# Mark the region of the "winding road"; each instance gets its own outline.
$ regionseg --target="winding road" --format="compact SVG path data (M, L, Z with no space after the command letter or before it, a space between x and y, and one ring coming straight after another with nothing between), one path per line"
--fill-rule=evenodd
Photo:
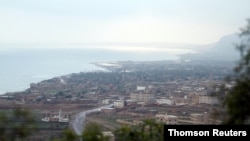
M100 109L104 108L108 108L113 106L113 104L109 104L111 105L105 105L107 106L100 107L93 109L81 112L81 113L76 114L75 118L72 122L72 126L74 130L77 135L81 135L83 131L85 124L86 116L87 114L100 111Z

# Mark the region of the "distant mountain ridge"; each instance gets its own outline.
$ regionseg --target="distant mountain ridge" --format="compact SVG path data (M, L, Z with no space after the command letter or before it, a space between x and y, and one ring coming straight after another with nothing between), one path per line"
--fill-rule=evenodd
M193 49L199 53L195 54L189 54L181 55L182 60L183 59L200 60L212 60L217 61L215 60L222 61L235 61L239 60L240 56L240 54L238 50L236 49L236 45L238 45L241 41L241 40L238 34L231 34L221 38L219 41L213 44L208 45L200 47L200 48Z

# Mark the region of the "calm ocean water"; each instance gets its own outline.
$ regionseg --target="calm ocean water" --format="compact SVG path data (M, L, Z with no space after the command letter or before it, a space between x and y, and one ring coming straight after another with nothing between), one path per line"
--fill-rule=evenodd
M138 52L138 50L134 52L128 51L130 52L115 50L117 51L106 49L96 49L87 48L83 49L27 49L5 50L0 50L0 89L0 95L9 92L22 91L29 88L30 83L35 83L58 76L65 75L73 73L93 71L100 70L104 70L91 64L91 62L106 61L125 61L129 60L134 61L146 61L167 60L171 60L178 59L177 54L179 53L169 52L165 52L161 51L157 52ZM181 53L188 53L188 50L185 50Z

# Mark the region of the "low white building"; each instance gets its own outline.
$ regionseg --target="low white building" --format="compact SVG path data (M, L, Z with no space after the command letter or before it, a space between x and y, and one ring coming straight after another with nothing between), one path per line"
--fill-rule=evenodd
M165 124L171 125L175 125L178 124L178 119L177 121L178 117L177 116L164 114L157 114L155 117L157 121L162 122Z
M199 104L213 104L211 105L215 104L218 104L219 102L218 97L213 96L209 96L203 95L201 96L199 96Z
M174 101L172 99L164 98L158 98L160 99L156 99L156 104L163 105L163 104L172 105L174 104Z
M140 102L153 103L155 100L154 94L150 94L140 93L131 93L130 96L130 100L134 102Z
M125 106L125 102L122 100L115 100L114 103L114 107L117 108L124 108Z
M135 90L139 91L143 91L147 88L144 86L137 86L137 89Z
M106 104L110 104L111 100L112 99L105 99L101 101L103 102L101 103Z

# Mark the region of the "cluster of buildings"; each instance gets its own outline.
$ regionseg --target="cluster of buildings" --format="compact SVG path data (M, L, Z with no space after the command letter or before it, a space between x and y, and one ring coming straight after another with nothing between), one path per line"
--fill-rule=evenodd
M219 100L217 96L215 95L210 95L205 92L206 91L198 92L194 92L186 94L186 93L181 94L177 95L176 93L176 95L160 96L154 93L150 93L150 91L146 91L146 87L145 86L143 90L142 88L141 90L142 86L138 86L136 91L130 93L129 97L127 97L117 100L109 99L107 98L102 100L102 103L105 104L109 104L113 102L115 108L124 108L125 104L133 103L144 104L148 104L167 105L186 105L205 104L214 105L219 104Z
M62 113L61 108L58 113L53 113L55 112L44 114L44 116L41 120L41 121L46 122L69 122L70 118L70 115L62 115Z
M15 93L1 96L0 101L1 106L11 106L15 104L22 105L36 105L48 107L58 104L67 107L77 107L76 111L99 107L109 104L113 104L113 107L100 109L100 113L108 116L117 117L115 122L134 125L140 124L143 119L150 118L166 124L213 124L211 114L213 109L217 109L220 101L215 94L222 83L222 78L231 71L231 67L225 64L206 62L181 62L161 61L159 62L128 62L123 64L119 62L99 65L111 68L115 72L100 72L78 73L57 77L37 83L32 83L28 89L22 92ZM45 122L70 122L70 115L62 115L61 109L56 113L47 113L40 119ZM109 132L104 132L103 135L110 136L114 140L113 135ZM124 115L128 116L126 119Z
M113 115L120 112L121 114L128 113L132 115L132 116L128 118L118 118L116 121L122 124L136 125L141 123L143 119L148 118L154 119L158 121L162 122L166 124L212 124L216 123L212 121L211 111L210 110L215 107L219 104L219 100L217 96L213 95L208 95L203 89L199 89L199 92L187 94L171 95L167 97L158 96L157 94L150 93L149 89L153 89L153 87L143 86L138 86L135 91L131 93L128 97L123 97L117 100L109 99L107 98L102 100L102 104L109 104L113 103L113 107L109 108L104 108L100 111L105 114L111 114ZM144 106L144 110L137 110ZM134 115L139 115L135 118L133 118ZM156 110L161 108L166 110ZM179 112L183 110L185 112ZM138 116L141 117L138 120Z

